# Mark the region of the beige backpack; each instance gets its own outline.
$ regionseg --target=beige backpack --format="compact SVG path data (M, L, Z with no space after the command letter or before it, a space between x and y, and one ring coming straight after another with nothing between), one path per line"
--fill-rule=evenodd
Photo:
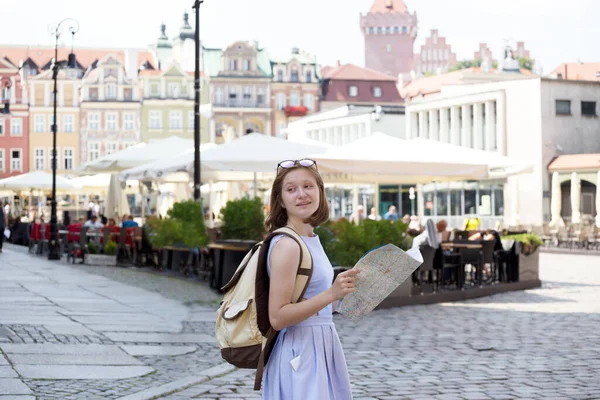
M254 390L260 390L263 372L278 334L270 325L268 310L269 288L269 277L267 271L267 258L271 241L275 236L282 235L288 236L297 242L301 249L300 259L292 299L293 304L301 300L308 286L313 270L312 258L306 245L300 236L290 228L285 227L278 229L267 236L263 242L257 243L245 257L231 279L222 289L224 297L217 312L216 327L216 337L223 359L239 368L257 369Z

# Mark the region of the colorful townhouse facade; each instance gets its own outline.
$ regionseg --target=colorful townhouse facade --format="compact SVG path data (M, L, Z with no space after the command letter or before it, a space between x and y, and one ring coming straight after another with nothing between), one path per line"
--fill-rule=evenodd
M93 161L105 155L120 151L141 141L141 108L139 84L137 78L137 71L126 70L123 63L113 54L108 54L101 60L91 65L82 80L82 90L80 110L80 159L82 163Z
M18 68L12 61L6 58L0 58L0 179L28 172L29 168L29 157L28 153L29 141L29 108L27 102L27 90L23 82L23 77Z
M267 133L278 136L282 136L289 123L318 111L319 107L320 87L320 73L315 56L302 52L297 48L293 48L290 54L284 57L270 60L273 76L271 92L272 125L272 131Z

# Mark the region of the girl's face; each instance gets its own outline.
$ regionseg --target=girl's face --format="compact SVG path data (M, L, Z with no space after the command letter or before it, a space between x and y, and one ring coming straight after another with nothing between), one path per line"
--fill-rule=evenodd
M320 203L320 195L316 180L311 172L305 168L297 168L286 175L283 181L282 188L282 195L283 207L287 210L288 218L293 217L303 220L306 220L317 211Z

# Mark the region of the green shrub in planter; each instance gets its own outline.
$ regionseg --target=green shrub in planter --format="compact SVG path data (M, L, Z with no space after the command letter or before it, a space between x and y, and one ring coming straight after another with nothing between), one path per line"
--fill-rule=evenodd
M221 210L221 218L222 222L221 231L224 239L251 240L262 241L265 231L264 223L265 221L264 208L263 203L259 197L252 199L240 199L227 202L225 206Z
M87 247L89 255L90 254L98 254L98 248L95 242L90 242Z
M521 254L528 255L533 254L537 250L539 246L543 245L543 241L538 235L531 233L521 234L503 236L502 239L515 240L521 244Z
M204 223L204 217L201 204L193 200L189 200L183 202L175 203L172 209L168 211L166 219L153 219L148 222L151 232L150 239L154 247L160 248L170 246L181 246L189 248L197 248L202 247L208 244L209 240Z
M373 249L389 243L391 243L405 250L410 247L411 239L406 235L407 225L398 221L394 223L384 220L379 221L365 220L358 225L351 223L344 219L334 222L329 222L318 228L315 231L319 236L325 251L333 265L348 266L353 266L364 254Z
M116 256L117 252L117 243L112 240L109 240L106 244L104 248L104 254L108 256Z

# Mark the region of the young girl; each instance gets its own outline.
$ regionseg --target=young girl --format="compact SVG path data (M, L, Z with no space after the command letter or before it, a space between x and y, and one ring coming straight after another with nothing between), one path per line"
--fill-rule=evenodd
M267 265L270 281L269 304L269 317L272 327L280 332L265 369L263 385L263 399L278 400L331 399L350 400L352 396L345 357L332 318L332 303L336 303L355 290L355 277L358 272L352 270L339 274L332 286L333 269L320 243L319 238L312 230L329 219L329 212L323 181L313 160L304 159L295 161L284 161L278 164L276 179L273 184L270 203L270 214L266 221L267 230L271 232L283 226L290 227L301 236L310 251L313 261L313 273L303 300L297 303L291 303L292 293L301 252L298 244L288 237L278 236L271 241Z

